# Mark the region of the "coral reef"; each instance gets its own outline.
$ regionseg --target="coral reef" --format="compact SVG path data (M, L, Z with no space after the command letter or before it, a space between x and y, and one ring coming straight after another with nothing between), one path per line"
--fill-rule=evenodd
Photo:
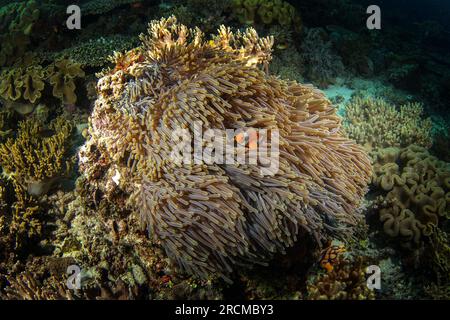
M320 28L310 28L305 30L305 34L301 44L300 52L306 69L306 75L311 82L320 87L325 88L330 84L334 82L337 76L343 76L345 69L341 59L334 51L331 41L327 37L325 30Z
M20 252L29 244L38 239L42 234L42 209L35 200L28 196L21 186L14 183L13 187L2 181L1 180L0 191L0 256L2 261L7 261L9 253Z
M55 181L60 177L67 174L72 169L74 158L70 158L70 143L69 138L72 133L72 124L68 121L59 117L46 126L43 123L33 118L20 122L17 136L13 138L8 138L6 142L0 145L0 164L3 170L3 175L13 180L25 188L29 194L38 196L46 193Z
M43 68L37 64L36 66L30 66L25 68L19 67L12 68L3 70L1 74L0 91L0 95L6 100L15 101L19 99L25 100L34 103L41 97L45 84L45 74Z
M59 282L52 278L48 279L48 284L44 286L36 281L35 275L28 273L23 273L14 278L8 278L9 285L3 294L0 295L0 298L11 300L73 300L74 298L72 293L66 286L65 282Z
M363 145L369 150L376 150L380 148L393 147L405 147L413 143L428 148L432 146L432 124L431 119L422 119L423 105L419 103L408 103L397 108L381 99L368 97L364 98L357 97L346 105L344 127L350 138L355 139L359 144Z
M99 15L107 13L118 7L131 4L138 2L139 1L133 0L120 0L100 1L93 0L83 3L80 7L84 15Z
M373 184L385 194L380 201L380 207L379 214L385 233L392 237L399 237L408 246L419 244L424 236L430 237L439 223L449 219L450 215L450 164L439 160L435 157L430 155L425 148L414 145L403 149L393 148L381 149L375 154Z
M273 57L269 67L269 71L273 74L278 76L285 80L294 80L298 82L302 82L303 80L302 72L304 68L301 57L295 48L290 47Z
M32 0L27 1L13 2L0 8L0 30L3 30L0 34L0 41L1 45L0 50L0 66L12 64L16 59L24 54L30 41L29 37L35 23L39 16L39 12L36 1Z
M90 67L101 67L108 63L108 57L112 55L115 51L120 52L126 51L131 49L137 45L137 37L133 38L120 35L113 35L115 36L101 37L85 41L75 44L69 48L50 54L45 52L44 57L49 60L58 60L69 59L75 63L83 67L87 66Z
M61 59L54 62L45 68L38 64L33 64L26 67L14 66L10 68L6 68L1 72L0 91L0 96L4 99L5 103L20 113L29 113L27 112L20 112L20 110L30 108L29 112L33 111L34 105L41 97L46 83L53 87L53 96L59 99L64 103L69 104L74 104L77 99L75 92L76 87L75 80L77 78L86 76L80 64L68 59Z
M353 259L341 257L335 264L334 268L330 271L325 273L320 273L308 281L307 288L307 298L313 300L371 300L375 299L375 292L367 287L367 283L365 269L367 264L363 258L355 258Z
M57 97L67 104L73 104L77 101L77 97L75 93L76 86L75 83L75 78L84 77L85 75L84 71L81 69L80 64L74 63L73 61L66 59L61 59L63 60L56 61L47 68L47 70L49 81L53 88L53 96Z
M234 265L250 265L256 262L263 263L275 252L284 252L285 247L292 246L299 234L309 234L320 243L332 234L342 238L351 236L353 227L361 218L358 208L371 173L370 161L362 149L342 136L340 121L328 100L314 88L268 76L257 66L267 67L271 54L272 38L259 38L253 29L234 34L224 26L212 41L204 41L200 29L188 29L171 17L150 23L148 35L141 36L143 47L129 56L118 56L118 65L97 82L99 95L90 119L90 138L80 152L80 170L90 179L90 174L95 175L95 154L99 153L106 164L101 173L106 196L118 188L131 195L126 201L133 210L140 211L141 221L154 239L160 241L168 256L187 272L204 277L214 273L226 279ZM178 128L187 129L192 135L195 121L201 121L203 129L213 128L217 129L254 127L280 131L280 172L271 172L267 165L193 164L177 165L170 156L174 149L171 132Z

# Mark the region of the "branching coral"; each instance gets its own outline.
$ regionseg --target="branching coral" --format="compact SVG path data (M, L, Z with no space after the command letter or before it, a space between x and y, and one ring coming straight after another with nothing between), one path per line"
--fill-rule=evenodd
M405 147L413 143L428 148L432 145L432 123L430 118L422 119L423 107L420 103L408 103L397 108L381 99L367 98L355 98L346 106L344 127L350 137L370 150L375 150L379 148L394 147Z
M41 122L32 118L20 123L16 138L10 138L4 143L0 145L0 163L3 169L3 174L12 179L24 187L31 195L40 195L46 192L55 180L57 178L67 173L72 166L73 159L69 158L70 148L70 142L69 138L72 132L72 126L70 122L60 117L50 123L48 128Z
M386 195L380 205L380 219L383 224L385 233L392 237L400 237L408 245L421 243L422 237L432 235L435 228L442 221L449 219L450 215L450 164L440 161L428 153L426 149L415 145L403 149L391 148L379 150L375 157L373 182L376 187L384 191Z
M332 271L326 273L318 274L315 278L311 279L307 285L308 299L317 300L371 300L375 299L375 295L374 291L368 288L367 284L364 261L364 258L356 258L353 262L347 258L340 258Z
M75 295L68 289L64 281L59 281L51 278L45 286L40 283L36 280L34 275L28 272L24 272L14 277L8 277L8 282L11 284L6 288L5 293L1 294L0 297L9 300L71 300L75 299Z
M90 173L92 153L99 153L112 164L102 176L109 180L103 185L118 186L130 195L129 205L140 212L141 220L152 236L162 244L168 256L187 272L201 276L216 274L226 278L235 267L262 263L276 252L284 252L285 248L293 245L299 234L308 234L320 243L332 234L342 238L351 236L354 226L361 218L358 209L371 173L370 161L361 148L342 136L340 118L321 92L311 87L269 76L259 68L270 61L273 38L259 38L253 29L233 34L227 27L222 27L212 41L205 41L199 29L188 29L171 17L150 23L148 35L141 36L143 45L125 64L123 55L118 56L118 65L97 82L99 95L90 119L90 138L80 152L80 171ZM171 133L178 128L185 128L193 136L197 120L203 129L258 128L280 132L279 171L268 175L262 174L263 164L222 164L218 163L178 164L171 155L175 146Z
M8 188L7 184L2 182L0 186L0 246L1 252L0 257L6 260L5 255L13 251L18 251L22 249L28 244L40 237L42 233L41 209L35 200L29 197L20 185L13 183L13 189L14 196L9 199L8 192Z

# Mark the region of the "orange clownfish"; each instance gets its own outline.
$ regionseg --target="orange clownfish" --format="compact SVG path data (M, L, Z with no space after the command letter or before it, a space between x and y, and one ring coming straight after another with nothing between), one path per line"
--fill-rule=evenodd
M248 148L251 150L256 149L258 146L258 135L256 131L255 130L251 130L248 132L242 132L238 133L235 137L236 142L239 144L244 145L244 146L248 144Z

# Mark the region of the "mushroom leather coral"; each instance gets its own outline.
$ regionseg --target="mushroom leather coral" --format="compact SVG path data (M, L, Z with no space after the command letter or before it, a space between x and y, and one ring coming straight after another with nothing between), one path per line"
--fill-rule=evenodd
M343 238L351 235L361 216L358 209L371 175L370 161L362 148L342 135L340 120L331 104L319 90L293 82L285 82L262 71L259 66L266 67L270 60L273 38L259 38L253 29L234 34L223 25L212 41L204 41L202 31L178 24L175 17L151 22L148 35L142 35L141 57L133 50L131 62L105 74L98 82L99 95L90 119L90 137L80 153L80 169L89 173L89 153L101 151L111 163L107 177L115 176L116 183L130 195L129 203L140 215L151 236L160 242L169 257L187 272L204 277L213 274L226 278L237 267L266 262L273 254L293 245L299 234L308 234L320 243L333 235ZM201 121L203 129L260 128L280 132L279 170L273 175L261 175L260 166L253 164L178 164L171 160L174 144L171 133L178 128L184 128L194 135L194 121Z
M0 95L6 100L17 101L20 97L31 102L34 103L40 98L45 85L44 81L45 77L44 70L39 64L35 66L30 66L26 68L18 67L4 70L1 74L2 79L0 82Z
M425 148L414 145L403 149L393 148L381 149L375 156L373 183L377 187L386 192L380 213L380 219L383 224L385 233L392 237L401 237L407 244L420 243L422 236L430 236L439 222L450 218L450 164L439 160L429 154Z
M53 64L49 66L47 71L49 75L49 81L53 88L53 95L61 100L65 103L70 104L74 104L77 99L75 92L76 87L74 79L78 77L84 77L85 75L84 71L81 68L80 64L75 63L72 61L67 59L63 59L57 61Z

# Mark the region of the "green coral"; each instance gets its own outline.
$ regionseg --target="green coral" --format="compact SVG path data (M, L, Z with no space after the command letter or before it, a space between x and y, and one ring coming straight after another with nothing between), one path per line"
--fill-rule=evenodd
M20 123L16 138L8 138L6 142L0 145L0 165L2 166L4 176L8 177L22 186L32 195L39 195L46 193L56 179L57 178L69 172L73 164L73 159L69 158L70 149L69 138L72 131L72 124L68 121L58 116L48 127L41 122L32 118Z
M12 64L16 59L24 54L30 41L30 35L35 23L39 17L40 13L36 1L32 0L31 1L15 2L11 3L0 8L0 29L2 32L0 35L0 66L3 65Z
M67 58L82 66L99 67L103 66L108 63L108 57L112 55L115 51L120 52L127 51L137 46L138 37L127 37L119 35L115 35L107 37L101 37L94 39L90 39L76 44L59 52L49 54L45 54L46 58L52 60L59 60Z

